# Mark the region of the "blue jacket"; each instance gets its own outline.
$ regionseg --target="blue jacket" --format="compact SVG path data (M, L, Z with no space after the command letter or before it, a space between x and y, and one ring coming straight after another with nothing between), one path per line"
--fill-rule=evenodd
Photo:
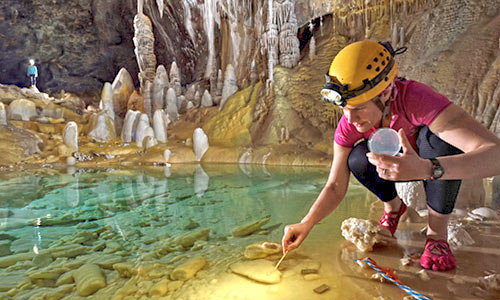
M36 66L34 64L33 66L29 65L28 68L27 74L28 76L32 75L36 75L34 76L38 77L38 71Z

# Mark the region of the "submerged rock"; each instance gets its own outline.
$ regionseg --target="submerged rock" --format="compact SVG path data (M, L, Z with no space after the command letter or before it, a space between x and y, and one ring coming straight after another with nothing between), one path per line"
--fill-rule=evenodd
M281 282L281 272L277 270L274 270L274 264L270 261L262 259L259 259L250 261L238 262L230 265L230 270L234 273L248 278L261 283L271 284L275 284Z
M197 257L191 259L174 269L170 275L171 280L176 280L185 281L190 279L195 276L197 272L203 268L206 264L206 262L205 258L201 257Z
M94 293L98 290L102 288L106 287L106 280L102 273L101 269L97 265L93 264L85 264L72 273L75 280L77 288L77 292L79 296L88 296Z
M460 247L463 246L473 245L475 242L467 231L463 228L462 224L448 224L448 243L449 241L451 247L455 249Z
M246 247L244 254L245 257L251 259L264 258L268 256L273 254L280 253L281 251L281 245L277 244L278 243L266 242L260 242L258 243L252 244Z
M241 237L249 235L258 230L264 225L270 221L270 217L269 216L258 220L244 225L236 228L232 230L232 235L236 237Z
M174 239L174 243L178 244L184 247L184 248L188 248L194 245L195 242L199 240L207 240L208 237L210 232L210 229L201 229L196 231L187 233L180 236Z

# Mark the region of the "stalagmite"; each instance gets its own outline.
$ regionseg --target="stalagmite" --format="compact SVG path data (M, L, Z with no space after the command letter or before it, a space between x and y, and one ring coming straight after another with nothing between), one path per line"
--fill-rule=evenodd
M164 100L164 94L165 88L169 88L169 80L167 72L163 65L159 65L156 71L156 73L152 88L152 111L154 112L159 109L163 109L165 105Z
M153 119L153 123L154 135L158 141L158 142L165 143L167 142L168 117L163 110L159 109L155 111Z
M134 52L135 52L140 72L138 77L142 88L143 88L146 81L153 82L155 75L156 61L156 57L154 53L154 35L151 20L140 11L134 18L134 28L135 32L133 40L135 48Z
M2 101L1 103L0 101L0 125L7 125L7 116L5 106Z
M169 116L170 120L175 121L177 121L178 117L177 98L176 93L173 88L169 88L167 92L166 99L166 111Z
M393 47L398 47L398 27L397 23L394 23L392 29L392 33L391 40Z
M152 92L151 94L152 88L152 82L151 84L148 80L147 82L145 82L142 90L143 92L142 97L143 95L143 112L147 114L149 116L148 117L152 118Z
M134 141L135 139L135 134L139 117L141 113L138 111L128 110L125 119L124 124L122 129L121 138L124 143L129 143Z
M199 91L196 91L195 96L193 101L194 105L198 107L199 105L200 107L201 101L202 96L201 96Z
M172 64L170 71L170 87L174 89L175 93L178 98L182 93L181 80L181 76L180 71L175 61Z
M309 54L309 59L313 61L316 55L316 44L314 36L313 36L310 41Z
M201 107L209 107L213 106L213 103L212 98L210 94L206 89L203 95L201 103Z
M110 116L105 112L100 112L100 113L92 115L90 119L89 126L90 130L88 136L101 143L104 143L108 142L116 137L115 128L114 123Z
M220 110L222 110L226 101L228 100L228 98L238 91L238 87L236 83L236 76L235 71L232 65L230 64L228 65L227 65L225 74L224 79L224 84L221 101L220 104Z
M208 149L209 145L208 142L208 138L207 136L201 128L196 128L193 134L193 149L197 160L200 162L204 154Z
M147 129L147 135L145 136L143 140L143 144L146 150L152 147L157 145L158 143L157 139L153 136L151 134L151 130L149 129ZM150 126L149 128L151 128Z
M194 101L196 92L196 84L192 84L188 86L185 95L185 97L187 101Z
M125 68L121 68L117 75L112 84L112 95L115 115L117 115L121 118L125 118L124 117L127 111L127 104L130 97L135 88L132 78L129 73Z
M149 117L145 114L144 113L140 115L139 120L137 127L136 134L136 139L135 139L137 147L143 147L143 141L146 136L153 136L154 138L154 131L151 127L149 123Z
M112 88L111 83L107 82L105 82L104 86L101 93L100 107L101 107L103 111L107 112L110 117L114 120L115 119L114 106L113 100L112 97Z
M178 97L177 98L177 103L178 113L180 114L184 114L186 111L187 102L185 97L186 96L182 95Z
M77 152L78 152L78 124L72 121L67 123L64 129L63 134L63 143L67 146L70 153Z

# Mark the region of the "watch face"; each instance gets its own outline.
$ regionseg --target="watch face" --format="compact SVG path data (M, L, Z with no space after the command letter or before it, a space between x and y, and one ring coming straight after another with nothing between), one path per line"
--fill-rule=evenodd
M444 171L442 167L435 167L433 170L433 177L436 179L440 178L444 173Z

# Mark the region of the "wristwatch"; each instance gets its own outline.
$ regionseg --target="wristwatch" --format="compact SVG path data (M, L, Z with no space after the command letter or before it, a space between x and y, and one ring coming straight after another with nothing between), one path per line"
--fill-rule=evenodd
M432 164L432 167L430 180L437 180L443 176L445 171L444 170L444 169L436 158L431 158L430 160Z

